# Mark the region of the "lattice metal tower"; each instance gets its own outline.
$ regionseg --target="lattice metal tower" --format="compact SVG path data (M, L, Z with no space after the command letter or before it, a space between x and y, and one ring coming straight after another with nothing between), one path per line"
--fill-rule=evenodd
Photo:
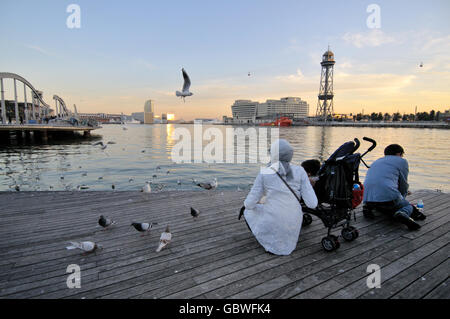
M322 68L320 84L320 88L318 98L318 103L317 107L316 116L326 121L329 117L332 118L334 112L333 107L333 74L335 62L333 53L328 47L328 51L323 54L323 58L321 64Z

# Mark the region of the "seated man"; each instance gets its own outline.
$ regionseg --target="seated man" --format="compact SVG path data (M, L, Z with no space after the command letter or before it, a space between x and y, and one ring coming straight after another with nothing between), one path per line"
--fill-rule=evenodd
M365 217L373 217L372 212L376 210L389 213L393 213L394 218L407 226L411 230L418 230L421 226L414 220L422 220L426 217L412 206L405 198L408 194L408 182L407 182L409 170L408 163L403 157L404 151L400 145L392 144L387 147L384 152L385 156L375 161L370 168L367 173L364 184L365 187L363 200L364 204L363 212Z
M303 167L307 174L313 188L318 179L317 175L321 167L320 161L315 159L310 159L312 160L307 160L301 163L302 168Z

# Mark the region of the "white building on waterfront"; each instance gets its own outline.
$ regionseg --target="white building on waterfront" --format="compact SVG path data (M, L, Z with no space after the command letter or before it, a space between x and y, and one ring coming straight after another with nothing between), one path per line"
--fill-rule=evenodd
M263 103L261 103L249 100L236 100L232 107L233 123L242 124L248 124L268 122L282 116L288 117L294 120L300 120L309 116L309 106L307 102L298 97L286 97L279 100L267 100Z

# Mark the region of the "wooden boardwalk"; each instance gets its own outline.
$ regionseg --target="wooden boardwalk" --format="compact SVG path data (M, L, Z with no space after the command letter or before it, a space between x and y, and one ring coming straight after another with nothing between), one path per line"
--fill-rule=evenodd
M137 192L0 192L0 298L221 298L450 298L449 266L450 194L427 191L416 192L409 200L424 199L427 217L419 231L411 232L404 226L382 217L367 221L358 208L354 225L360 230L360 237L350 244L342 240L340 249L329 254L322 250L320 242L327 232L322 223L316 217L311 225L302 229L297 248L290 256L276 256L265 253L248 230L244 222L236 220L246 192L219 191L212 192L166 192L149 195ZM68 240L93 240L103 245L104 249L95 254L84 256L77 251L65 249ZM368 264L378 264L381 268L381 289L369 289L366 284ZM66 283L69 274L65 272L69 264L78 264L81 268L81 289L68 289ZM130 225L132 221L159 222L149 236L141 237ZM169 224L174 239L168 248L156 254L160 234ZM96 226L100 213L114 218L119 223L107 232ZM202 213L196 221L190 215L190 206L201 209Z

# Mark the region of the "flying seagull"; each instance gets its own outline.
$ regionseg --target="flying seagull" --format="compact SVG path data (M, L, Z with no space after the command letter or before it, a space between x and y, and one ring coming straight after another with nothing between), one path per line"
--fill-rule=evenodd
M176 96L179 97L181 97L185 102L185 97L194 95L192 94L194 93L189 92L189 90L191 83L190 79L184 68L182 68L182 72L184 80L183 89L182 87L182 92L178 91L176 91Z
M157 225L157 223L138 223L134 222L130 225L132 226L138 231L143 233L146 232L147 232L148 235L151 229L152 229L153 225ZM144 236L145 234L141 235Z
M169 244L170 244L172 238L172 234L170 233L169 226L167 226L166 230L161 235L160 239L160 243L156 251L157 252L159 252L165 247Z
M102 150L106 149L107 147L107 145L103 145L105 144L101 141L99 142L97 142L91 145L94 146L100 145Z
M68 242L72 245L66 247L66 249L71 250L75 249L79 249L85 252L86 253L91 253L97 250L98 249L102 249L104 248L100 245L90 241L85 241L87 242Z
M105 217L106 216L101 215L98 221L98 224L102 227L106 229L107 228L112 225L116 224L117 223L113 220Z

